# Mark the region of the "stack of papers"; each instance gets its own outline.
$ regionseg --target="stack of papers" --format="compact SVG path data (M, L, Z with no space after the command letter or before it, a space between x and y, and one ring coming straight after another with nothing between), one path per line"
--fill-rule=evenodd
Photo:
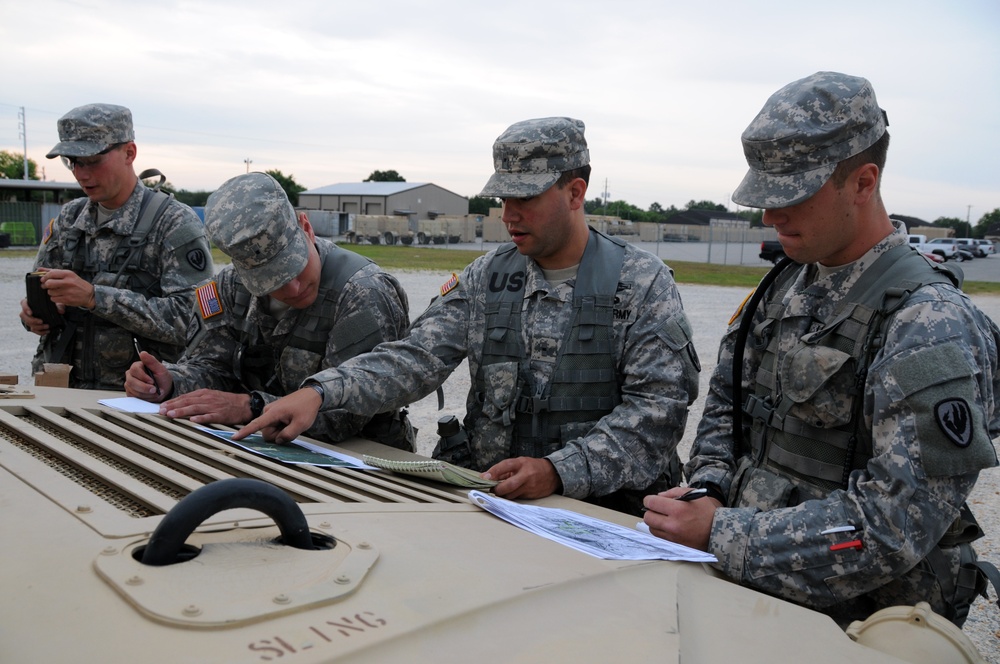
M475 504L506 521L528 531L595 557L611 560L662 560L704 562L718 562L714 555L675 543L635 530L568 510L521 504L474 490L469 492L469 498Z
M484 479L476 472L439 460L399 461L364 455L363 460L368 465L387 470L426 478L450 484L468 488L489 488L495 486L498 482Z

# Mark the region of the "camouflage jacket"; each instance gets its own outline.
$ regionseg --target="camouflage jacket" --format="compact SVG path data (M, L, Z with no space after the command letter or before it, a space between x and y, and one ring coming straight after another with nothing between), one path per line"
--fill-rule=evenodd
M306 378L320 370L338 366L353 355L339 348L332 334L327 341L325 353L319 354L286 344L300 320L332 304L334 320L338 323L356 317L367 319L373 313L384 339L393 340L402 337L409 323L408 302L405 292L395 278L371 263L354 273L341 290L321 289L316 301L305 310L288 309L276 320L268 310L268 298L252 298L247 312L237 320L234 316L236 293L241 287L235 270L230 265L223 268L216 277L221 313L205 319L195 312L197 331L180 362L168 365L174 382L174 393L180 394L202 388L234 392L248 392L236 374L234 359L243 344L241 337L244 316L259 333L258 343L272 345L278 352L275 366L276 382L270 390L260 390L266 403L297 389ZM324 411L306 434L313 437L333 441L343 440L360 432L370 418L340 410ZM325 262L337 248L327 240L317 237L315 242L321 261Z
M845 489L834 489L818 499L799 503L794 497L796 480L772 465L765 473L734 449L732 431L732 365L740 316L735 316L723 340L691 456L685 470L691 483L714 483L737 503L715 512L709 547L724 574L743 584L828 612L844 625L886 606L927 601L942 614L941 594L924 561L948 530L975 483L979 469L997 464L991 439L1000 433L998 350L1000 330L955 287L940 283L923 286L906 298L886 322L884 342L872 359L857 398L863 399L863 427L871 435L872 455L866 466L851 473ZM834 365L792 361L803 335L827 327L846 292L887 248L908 242L904 229L898 229L854 263L839 270L821 270L815 265L806 266L785 294L776 332L779 336L777 373L799 402L793 408L795 416L819 429L843 425L853 414L844 388L854 388ZM973 418L967 439L956 440L935 412L948 398L964 399ZM742 379L744 397L753 393L762 352L748 344L745 350ZM767 296L753 314L755 325L764 319ZM844 548L835 545L860 541Z
M626 249L614 312L614 336L611 349L619 375L623 402L594 425L588 432L548 456L561 478L564 495L577 498L603 496L623 488L644 489L665 472L685 426L688 405L696 398L698 386L697 362L681 300L669 270L657 257L629 245ZM337 368L314 376L325 388L324 408L348 407L359 412L372 412L410 403L434 391L467 356L473 386L479 369L484 342L486 294L492 252L470 264L442 290L447 290L415 321L407 338L383 345ZM546 385L571 322L574 280L552 288L535 262L528 260L522 317L523 340L536 384ZM473 451L480 422L467 422ZM480 410L472 390L466 399L469 410ZM473 459L473 468L489 459Z
M179 357L187 341L191 314L193 287L214 272L209 245L202 223L189 207L172 199L146 237L139 264L139 270L152 277L151 293L138 292L137 283L114 271L114 254L120 249L123 237L127 241L139 219L140 206L146 187L139 181L129 199L101 226L97 227L97 204L83 197L66 204L45 233L35 261L35 267L62 268L72 229L80 231L78 254L91 268L77 273L93 284L96 306L92 312L71 309L69 315L82 318L74 342L67 347L66 361L73 365L69 385L76 388L121 390L125 371L137 359L132 337L138 337L150 352L169 360ZM50 356L58 334L42 337L33 362L33 370L40 371L43 362L58 361Z

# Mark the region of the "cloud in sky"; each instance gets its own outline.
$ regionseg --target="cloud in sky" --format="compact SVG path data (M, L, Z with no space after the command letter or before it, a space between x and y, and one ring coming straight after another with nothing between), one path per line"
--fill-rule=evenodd
M68 180L70 174L43 156L57 141L55 120L72 107L91 102L123 103L134 111L140 168L157 167L179 188L208 191L244 170L279 170L309 188L362 179L374 170L396 169L411 182L432 182L464 196L477 195L492 170L490 147L494 138L513 121L564 114L585 120L594 168L589 198L608 194L645 208L654 202L682 207L691 199L725 203L746 170L738 137L769 95L786 83L821 69L869 77L888 116L893 139L882 190L889 211L932 220L942 216L976 219L1000 205L1000 45L1000 6L994 0L841 2L834 5L785 1L684 3L668 1L566 2L512 0L498 5L451 0L350 2L174 1L136 3L119 0L47 1L4 6L0 34L8 55L0 101L0 149L23 152L19 111L24 107L28 155L45 168L46 179Z

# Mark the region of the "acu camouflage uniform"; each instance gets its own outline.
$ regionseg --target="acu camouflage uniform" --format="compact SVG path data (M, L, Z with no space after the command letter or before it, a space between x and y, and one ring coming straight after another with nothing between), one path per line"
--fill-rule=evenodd
M576 498L601 497L623 489L643 491L658 490L665 477L676 485L680 478L668 476L686 420L687 408L697 394L698 369L687 320L669 269L655 256L627 244L613 309L613 336L610 345L621 403L605 416L572 428L560 449L544 456L553 464L561 480L564 495ZM482 407L496 397L474 393L480 368L485 340L490 267L498 249L472 262L417 319L405 339L380 345L373 351L313 377L325 390L324 409L344 408L363 413L404 406L432 392L468 357L473 387L467 399L468 412L480 414L465 421L473 457L471 467L482 472L506 456L511 447L510 434L518 413ZM536 262L527 259L521 319L522 343L527 352L527 368L535 385L547 386L572 324L574 279L555 287L548 283ZM492 375L494 390L516 395L520 386L516 371Z
M138 220L143 196L153 193L139 180L127 203L112 212L108 220L98 227L96 204L83 197L66 204L46 232L36 258L35 267L71 269L94 286L96 306L92 311L68 307L66 318L77 323L75 338L67 347L62 358L51 357L61 334L56 331L42 338L32 363L33 371L41 371L44 362L61 362L73 365L69 385L74 388L121 390L124 373L137 358L132 338L137 336L144 349L167 361L177 360L185 346L191 313L193 287L211 275L213 270L209 244L201 221L188 206L172 199L146 237L135 273L122 269L129 239Z
M268 298L251 296L232 265L226 267L215 277L221 313L205 318L197 312L198 329L180 363L167 365L174 382L174 394L180 394L203 388L232 392L258 391L267 403L296 390L306 378L320 370L338 366L345 360L371 348L380 341L398 339L404 334L409 321L407 296L397 280L370 262L355 272L339 290L328 284L321 285L317 298L308 308L300 310L289 308L276 320L268 310ZM413 434L404 416L394 412L369 425L370 418L337 409L320 413L307 435L328 441L340 441L359 434L405 449L412 449ZM261 346L273 351L273 373L262 380L249 369L240 370L240 357ZM316 326L325 324L333 326L334 332L324 336L325 351L321 353L298 346L296 337L315 336ZM323 265L344 258L345 250L322 238L316 238L315 245ZM344 342L361 331L365 346L349 345Z
M957 289L944 283L925 286L908 296L885 325L884 343L871 362L863 389L852 399L849 393L854 374L852 366L839 364L834 349L814 348L809 362L803 362L803 337L829 326L846 292L888 247L908 243L904 229L899 229L853 264L841 270L821 273L813 265L801 270L780 304L780 318L771 331L779 336L776 374L782 390L773 403L793 401L786 413L823 430L852 421L854 399L863 399L863 428L871 437L871 459L850 474L845 487L820 492L814 484L755 458L752 449L733 449L732 375L738 316L724 338L691 458L685 468L691 484L714 483L729 499L729 507L716 511L709 545L723 573L741 583L827 612L844 625L888 606L928 601L936 612L947 616L947 603L926 557L953 525L981 469L997 465L991 438L1000 435L1000 418L995 401L1000 385L997 354L1000 330ZM968 439L956 440L935 418L935 405L950 398L964 398L972 415ZM761 359L760 340L748 340L743 363L743 395L753 394ZM943 549L953 570L958 569L958 547ZM861 547L831 550L831 545L859 539ZM768 297L753 315L755 327L763 321ZM826 533L830 528L851 525L854 531ZM746 417L745 440L751 440L750 417Z
M956 286L938 278L923 258L910 254L904 228L898 227L855 262L832 269L813 264L788 269L762 296L761 305L737 313L725 335L686 473L692 486L704 486L726 505L715 512L708 543L720 571L737 582L828 613L844 627L885 607L928 602L934 611L961 625L976 591L984 587L970 544L978 529L964 505L981 469L998 464L991 438L1000 434L998 350L1000 331ZM822 71L775 92L742 137L750 170L732 198L739 204L768 209L787 207L808 199L828 182L840 162L871 147L885 135L887 121L866 79ZM738 340L742 321L749 332L744 345ZM734 432L736 408L743 425Z

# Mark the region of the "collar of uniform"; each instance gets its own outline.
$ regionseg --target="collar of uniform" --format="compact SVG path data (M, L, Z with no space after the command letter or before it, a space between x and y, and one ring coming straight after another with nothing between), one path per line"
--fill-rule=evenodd
M138 179L131 195L121 207L112 211L109 221L102 227L109 229L119 235L130 235L138 220L143 192L147 187ZM74 222L74 226L80 229L85 233L89 235L95 234L98 229L97 220L98 204L89 200L86 207L87 214L79 215Z

